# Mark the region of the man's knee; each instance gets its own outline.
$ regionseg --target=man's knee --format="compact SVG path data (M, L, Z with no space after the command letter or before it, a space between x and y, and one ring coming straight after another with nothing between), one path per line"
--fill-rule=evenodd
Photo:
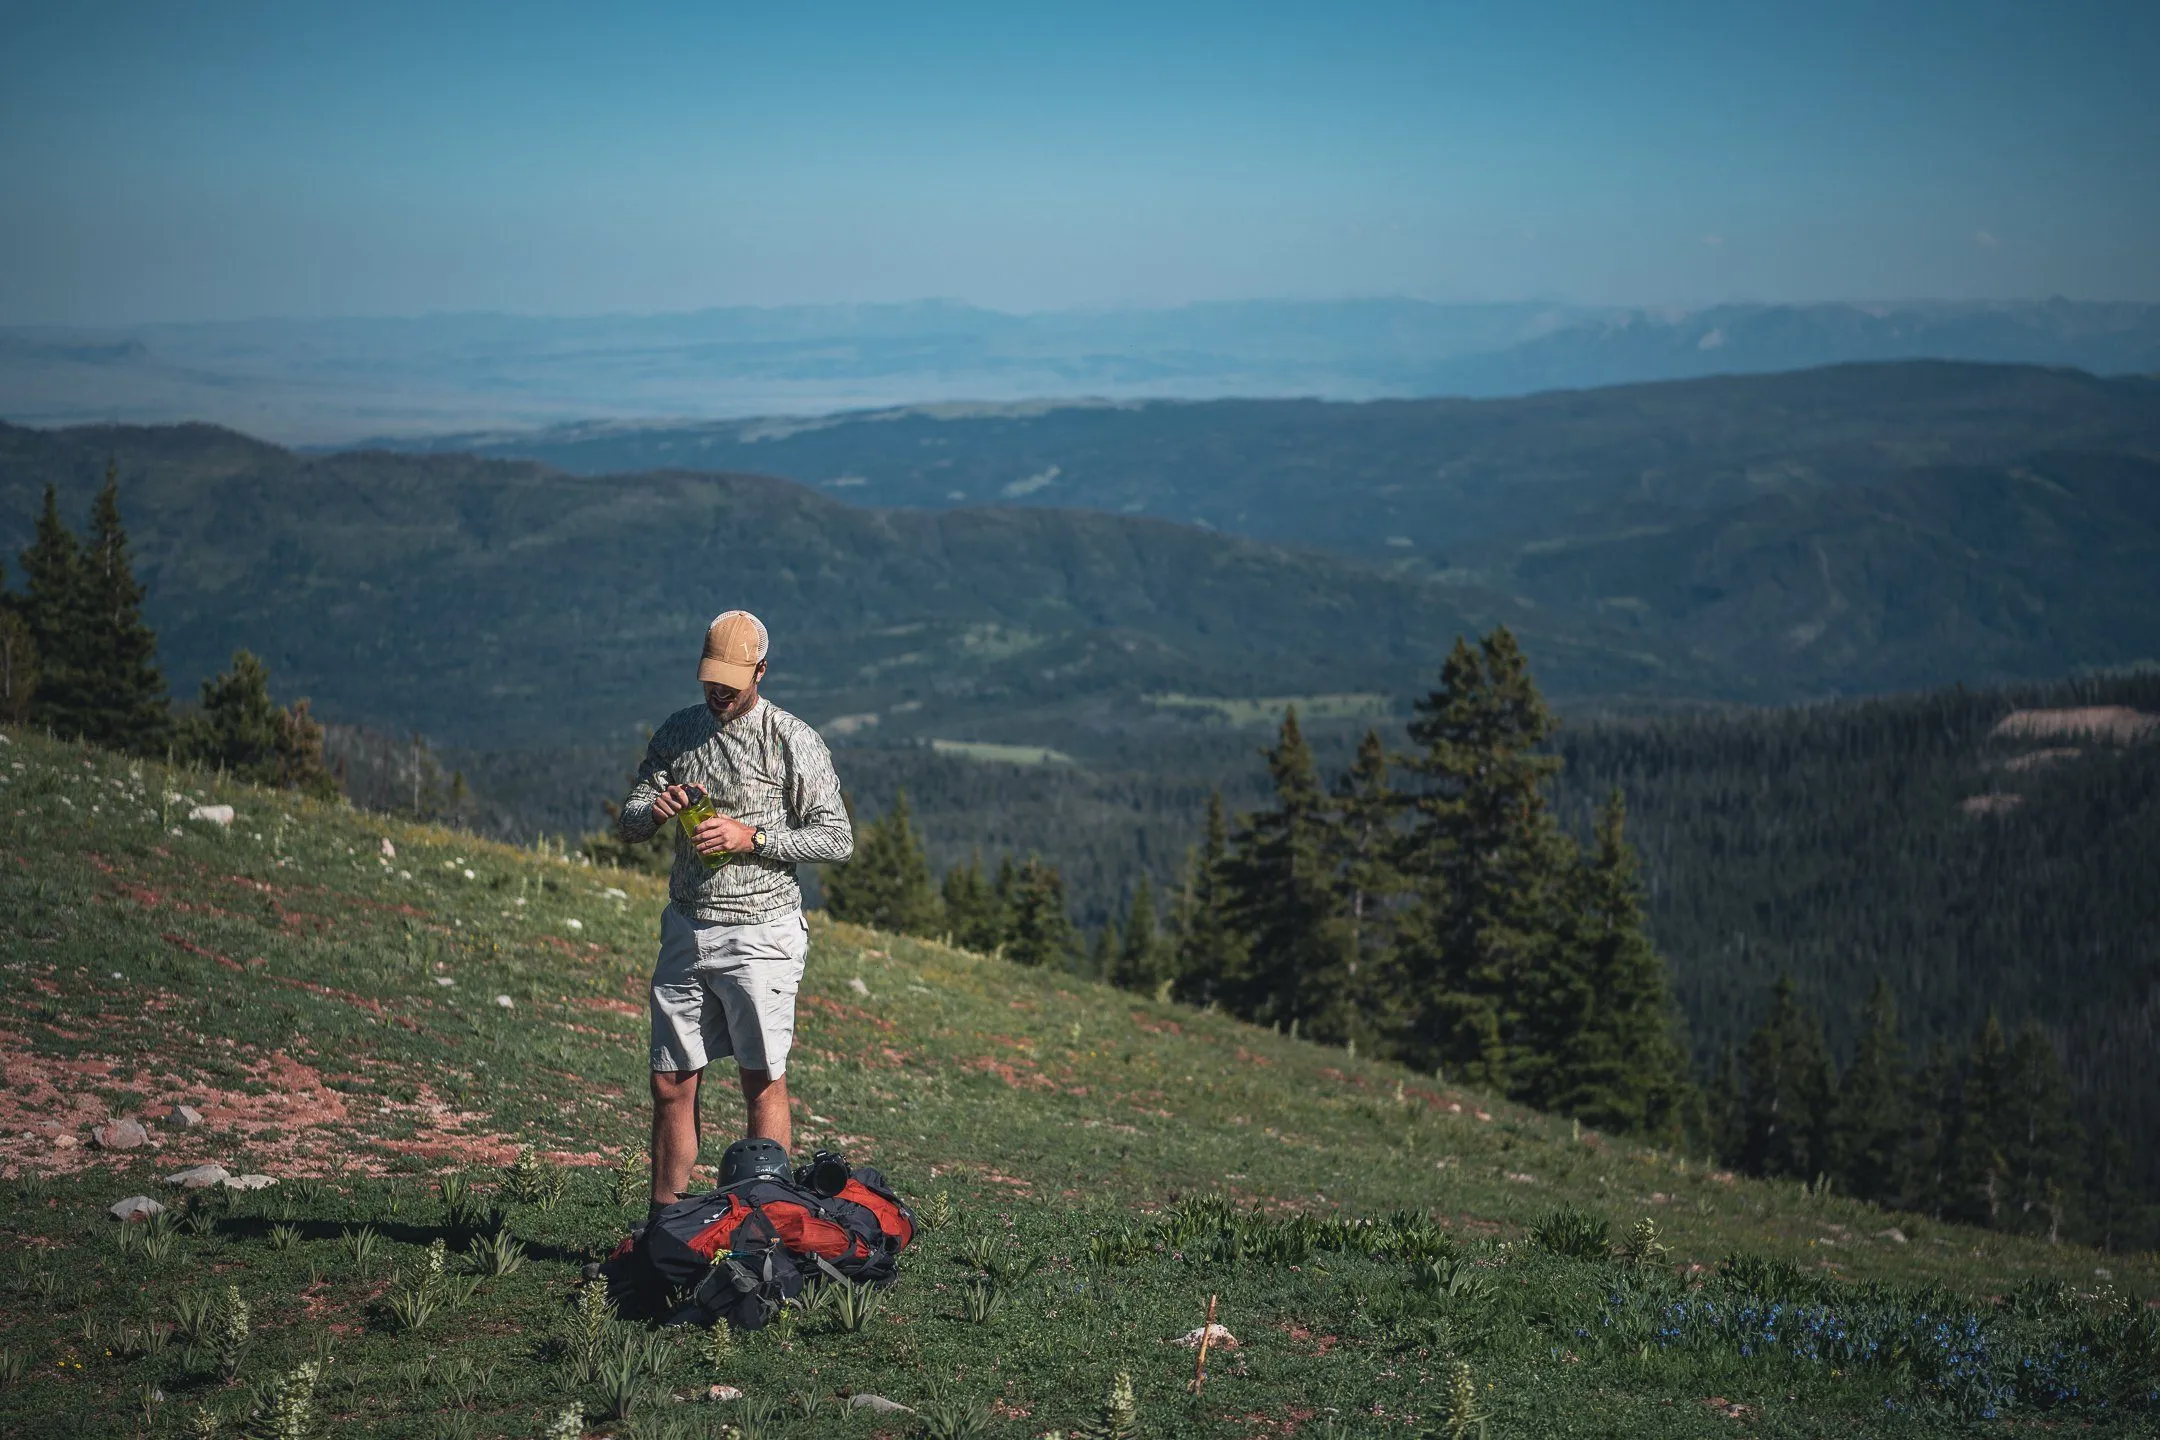
M680 1071L651 1071L651 1094L656 1107L665 1108L695 1104L701 1071L697 1070Z

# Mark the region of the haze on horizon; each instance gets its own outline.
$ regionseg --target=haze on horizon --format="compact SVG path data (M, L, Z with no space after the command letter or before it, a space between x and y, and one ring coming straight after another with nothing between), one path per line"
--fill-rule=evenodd
M0 324L122 324L166 320L488 311L559 315L944 297L1012 311L1250 298L1402 294L1442 300L1562 299L1587 304L1920 297L2160 300L2160 8L2119 3L1607 6L1584 1L1500 10L1441 4L765 6L495 4L175 7L133 0L0 10Z

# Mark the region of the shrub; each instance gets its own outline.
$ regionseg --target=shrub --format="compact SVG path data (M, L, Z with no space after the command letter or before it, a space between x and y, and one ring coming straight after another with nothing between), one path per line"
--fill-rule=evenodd
M1531 1238L1540 1247L1561 1257L1582 1260L1607 1258L1609 1253L1609 1225L1603 1217L1594 1216L1570 1206L1561 1206L1547 1213L1532 1229Z

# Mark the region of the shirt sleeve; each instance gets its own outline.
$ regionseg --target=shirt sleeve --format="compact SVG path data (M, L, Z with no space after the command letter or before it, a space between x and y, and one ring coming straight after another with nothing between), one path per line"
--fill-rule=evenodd
M852 831L828 748L816 732L806 725L788 727L781 740L785 768L786 807L790 828L769 829L760 854L786 863L837 863L849 860L853 851Z
M650 840L658 830L660 822L653 816L652 806L659 793L673 782L668 769L674 757L662 748L664 729L650 738L636 777L617 817L618 831L625 842L635 845Z

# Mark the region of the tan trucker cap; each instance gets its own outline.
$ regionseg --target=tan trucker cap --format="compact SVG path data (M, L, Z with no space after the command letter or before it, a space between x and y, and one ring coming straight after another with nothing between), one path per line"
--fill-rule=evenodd
M700 683L716 683L740 690L748 687L754 680L756 666L766 659L769 647L767 630L763 623L747 611L733 610L717 616L706 632L703 654L698 670Z

